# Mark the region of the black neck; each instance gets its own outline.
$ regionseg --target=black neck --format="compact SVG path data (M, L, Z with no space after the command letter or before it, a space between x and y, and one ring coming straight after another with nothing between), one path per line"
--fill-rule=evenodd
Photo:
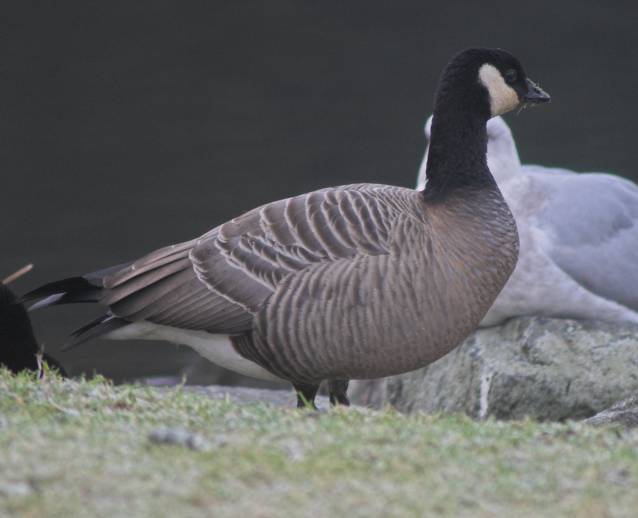
M489 109L484 100L476 97L473 92L462 92L455 96L443 88L437 97L432 124L429 150L426 168L427 183L422 195L429 199L443 198L460 188L467 189L489 187L495 184L487 165L487 137L486 124L489 117Z

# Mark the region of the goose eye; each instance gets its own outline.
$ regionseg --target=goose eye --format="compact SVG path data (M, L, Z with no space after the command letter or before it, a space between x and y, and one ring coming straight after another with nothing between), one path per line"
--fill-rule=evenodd
M504 76L505 80L508 84L511 84L515 82L518 76L517 71L513 69L510 69L505 72Z

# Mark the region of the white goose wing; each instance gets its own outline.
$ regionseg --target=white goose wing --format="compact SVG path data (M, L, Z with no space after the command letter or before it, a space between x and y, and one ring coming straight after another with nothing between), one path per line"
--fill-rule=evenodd
M548 201L538 215L536 224L553 237L550 255L558 266L580 284L595 293L638 311L638 186L618 176L600 173L581 174L556 174L536 176L542 182Z

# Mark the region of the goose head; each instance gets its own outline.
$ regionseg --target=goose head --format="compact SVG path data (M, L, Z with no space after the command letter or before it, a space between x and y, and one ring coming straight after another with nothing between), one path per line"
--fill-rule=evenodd
M444 69L436 94L434 113L461 112L472 115L474 119L482 118L486 121L490 118L498 116L521 107L549 102L551 97L528 77L518 59L503 49L471 48L457 54Z
M501 116L497 116L488 120L486 127L487 129L487 161L490 171L495 179L499 184L517 175L521 172L521 164L516 145L511 130L505 121ZM427 119L424 129L426 140L426 149L424 157L420 165L417 184L417 190L423 190L426 180L426 169L430 138L431 134L432 116Z
M427 167L427 187L423 193L430 198L441 197L443 193L456 191L460 188L467 189L470 184L487 186L493 183L486 158L488 141L487 124L489 120L516 109L551 101L549 95L528 78L518 59L502 49L471 48L457 54L444 69L436 93L427 160L421 172ZM512 138L507 127L504 136ZM495 170L500 168L493 159Z

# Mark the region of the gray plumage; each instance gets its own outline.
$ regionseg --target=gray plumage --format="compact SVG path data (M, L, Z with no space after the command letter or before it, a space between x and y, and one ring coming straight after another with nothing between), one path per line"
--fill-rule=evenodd
M578 282L591 291L634 310L638 311L638 205L638 189L635 184L616 176L599 173L555 175L545 182L547 198L552 200L542 209L541 216L546 230L554 234L558 245L554 250L554 256L558 265Z

